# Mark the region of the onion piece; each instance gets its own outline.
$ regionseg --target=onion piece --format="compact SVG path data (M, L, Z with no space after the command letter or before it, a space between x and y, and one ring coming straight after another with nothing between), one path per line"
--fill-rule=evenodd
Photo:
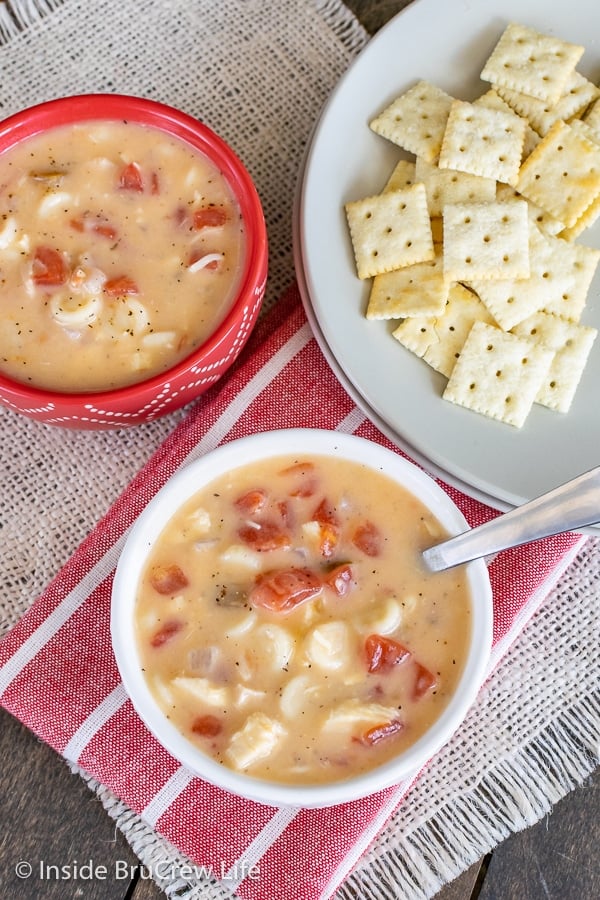
M194 273L206 268L212 263L219 263L223 258L223 254L219 253L208 253L196 260L188 266L188 271Z
M189 668L194 675L201 675L206 676L210 675L214 676L216 670L221 665L222 657L221 649L214 645L204 645L206 646L196 647L189 651L188 658Z
M15 243L18 233L18 229L16 219L12 216L8 216L2 229L0 229L0 249L2 250L7 249L14 241Z

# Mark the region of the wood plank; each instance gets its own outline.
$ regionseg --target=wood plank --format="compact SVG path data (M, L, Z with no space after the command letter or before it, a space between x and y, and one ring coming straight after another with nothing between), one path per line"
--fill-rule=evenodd
M124 900L164 900L165 896L164 892L160 890L155 882L149 878L139 878L132 886L132 890Z
M435 896L435 900L469 900L478 896L479 886L485 877L487 859L485 857L465 871L462 875L448 884Z
M62 900L85 896L87 900L123 900L130 895L131 879L116 877L137 867L139 862L123 835L80 776L72 773L62 758L5 711L0 708L0 758L2 762L2 835L0 841L0 896L22 900ZM145 881L139 894L134 892L135 900L154 900L165 895L151 882L153 894ZM20 862L23 867L23 874L27 876L27 865L31 866L31 876L18 878L15 870ZM71 879L53 867L70 866ZM86 866L91 860L93 877L88 879Z
M598 817L600 802L600 770L597 769L581 786L570 793L554 807L550 813L534 826L509 838L494 850L480 894L480 900L547 900L551 898L574 898L578 900L596 900L600 895L600 865L598 854L600 843L600 823Z
M396 14L410 4L411 0L345 0L345 3L354 13L366 30L372 35L391 19Z

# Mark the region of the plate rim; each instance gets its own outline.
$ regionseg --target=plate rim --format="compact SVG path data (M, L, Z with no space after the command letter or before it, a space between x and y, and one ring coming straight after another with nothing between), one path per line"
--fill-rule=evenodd
M502 491L490 493L478 481L477 477L465 480L456 469L448 468L445 463L412 443L409 435L399 432L395 426L373 406L361 388L360 384L356 384L337 357L320 322L318 312L313 301L309 275L306 265L306 249L303 224L307 175L315 150L316 139L327 115L357 67L364 64L365 56L375 53L379 40L388 39L388 33L398 27L398 21L403 20L410 11L427 5L428 0L414 0L411 4L398 12L373 36L358 54L338 80L322 107L307 141L297 180L293 203L292 230L293 256L300 296L310 325L317 342L334 374L359 408L394 444L437 477L475 499L499 511L506 511L535 496L509 495ZM600 526L591 526L580 533L599 534ZM495 0L487 6L493 7ZM555 485L548 485L548 491Z

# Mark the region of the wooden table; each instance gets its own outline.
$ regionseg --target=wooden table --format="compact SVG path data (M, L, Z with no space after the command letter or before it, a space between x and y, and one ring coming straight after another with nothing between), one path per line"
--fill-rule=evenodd
M82 897L93 900L157 900L164 895L147 876L122 834L79 776L72 774L62 759L4 711L0 710L0 791L2 795L0 845L0 898L15 900L49 900ZM600 771L570 794L535 826L510 838L440 892L435 900L513 900L571 900L596 900L600 895L600 870L596 854L600 839L597 811L600 794ZM407 0L345 0L369 32L373 33L407 4ZM40 865L77 867L82 876L87 874L86 866L93 866L95 878L54 879L47 869L40 879ZM16 877L19 862L33 865L32 877Z

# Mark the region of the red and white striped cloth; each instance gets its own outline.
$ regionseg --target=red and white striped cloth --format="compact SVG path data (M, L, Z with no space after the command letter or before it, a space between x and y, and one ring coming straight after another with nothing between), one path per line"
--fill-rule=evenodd
M123 689L111 649L109 626L111 582L115 565L129 527L151 497L179 467L223 443L252 432L284 427L311 426L355 433L392 446L355 406L330 370L310 330L295 287L261 320L240 360L216 387L203 397L157 451L32 607L0 644L0 702L39 737L106 786L204 871L212 872L247 900L314 900L331 896L411 787L407 782L365 799L324 810L276 809L239 799L192 776L161 748L137 717ZM497 555L490 566L495 608L493 668L583 543L581 535L562 535ZM495 511L451 487L445 486L472 526L493 517Z

